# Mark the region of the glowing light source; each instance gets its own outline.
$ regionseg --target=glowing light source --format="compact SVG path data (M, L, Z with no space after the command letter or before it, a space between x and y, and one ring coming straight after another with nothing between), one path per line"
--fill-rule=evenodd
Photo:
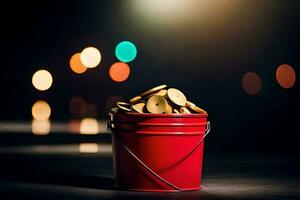
M32 133L36 135L47 135L50 131L51 126L50 121L46 119L47 120L34 119L32 122Z
M287 89L293 87L294 83L295 85L296 78L296 74L294 68L287 64L283 64L279 66L276 71L276 78L280 86Z
M121 62L116 62L110 67L109 71L109 75L112 80L116 82L122 82L126 80L129 76L130 72L130 68L128 64Z
M128 41L122 41L117 45L115 50L115 54L117 58L118 59L123 62L129 62L135 59L136 55L137 55L137 51L136 47L132 42Z
M82 120L80 124L80 134L98 134L99 132L99 125L97 120L93 118L86 118Z
M80 57L80 61L81 59L82 64L88 68L93 68L98 66L101 60L101 56L100 52L97 48L93 47L87 47L81 52Z
M51 109L48 103L44 101L40 100L36 102L35 102L33 106L32 107L32 113L33 119L41 120L45 120L49 119L49 118L51 114Z
M70 120L69 123L69 132L73 134L77 134L80 133L80 128L81 120Z
M72 71L78 74L80 74L84 73L87 69L87 67L86 66L82 64L80 57L80 53L77 53L73 55L70 60L70 67Z
M238 4L233 3L229 4L227 0L221 0L216 3L215 1L197 0L183 0L185 1L175 0L131 0L130 4L128 13L132 15L133 18L140 26L145 27L146 24L148 28L153 25L149 31L157 30L162 31L165 27L169 32L171 27L176 27L181 28L187 25L196 25L195 22L196 20L198 24L207 25L203 22L225 22L221 21L231 8L235 8ZM218 13L222 9L222 14ZM203 31L204 26L202 26L201 29ZM197 30L194 26L194 31ZM217 21L214 19L220 19Z
M243 77L242 82L242 86L245 91L249 94L252 95L256 95L260 90L262 86L262 81L261 79L256 73L252 72L247 72Z
M46 70L38 70L37 73L36 71L32 77L32 83L35 88L41 91L44 91L50 88L52 84L53 80L52 75Z
M97 153L99 150L98 144L96 143L81 143L79 146L79 152L82 153Z

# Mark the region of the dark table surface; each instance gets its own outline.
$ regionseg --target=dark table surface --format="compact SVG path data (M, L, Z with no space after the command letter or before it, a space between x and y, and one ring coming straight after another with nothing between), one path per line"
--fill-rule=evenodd
M215 199L300 199L300 162L298 156L294 155L264 155L258 154L252 155L224 153L220 155L205 153L202 190L200 191L176 193L152 193L123 191L115 189L113 184L111 144L106 144L97 144L97 149L90 149L91 153L84 153L79 148L79 144L67 144L61 145L57 144L31 145L22 146L18 145L0 147L0 193L1 199L39 199L43 200L50 199L163 199L196 199L200 200Z

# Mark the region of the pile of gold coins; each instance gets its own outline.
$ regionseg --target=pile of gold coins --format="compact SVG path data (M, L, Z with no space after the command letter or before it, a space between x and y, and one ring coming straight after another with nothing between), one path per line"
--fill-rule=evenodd
M167 88L167 85L162 85L155 87L144 92L132 98L127 102L116 102L117 107L113 107L110 111L114 113L125 112L146 113L165 114L190 114L195 113L206 114L207 112L197 106L193 103L187 100L185 96L180 90L173 88Z

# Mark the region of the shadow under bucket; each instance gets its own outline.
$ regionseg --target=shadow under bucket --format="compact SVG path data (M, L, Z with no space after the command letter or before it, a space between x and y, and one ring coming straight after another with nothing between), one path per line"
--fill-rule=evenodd
M207 121L207 114L148 114L130 113L116 114L110 113L110 119L108 123L108 128L112 131L113 163L115 180L115 184L118 188L127 190L161 192L182 191L200 190L201 182L204 141L205 136L209 133L210 125Z

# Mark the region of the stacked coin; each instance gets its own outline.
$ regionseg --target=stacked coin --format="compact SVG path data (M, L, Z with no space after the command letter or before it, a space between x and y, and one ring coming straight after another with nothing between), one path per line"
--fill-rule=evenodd
M193 103L187 100L186 96L179 90L174 88L167 88L167 85L162 85L155 87L144 92L132 98L127 102L117 102L116 105L118 107L113 107L110 111L114 113L125 112L146 113L165 114L190 114L195 113L206 114L206 111L197 106Z

